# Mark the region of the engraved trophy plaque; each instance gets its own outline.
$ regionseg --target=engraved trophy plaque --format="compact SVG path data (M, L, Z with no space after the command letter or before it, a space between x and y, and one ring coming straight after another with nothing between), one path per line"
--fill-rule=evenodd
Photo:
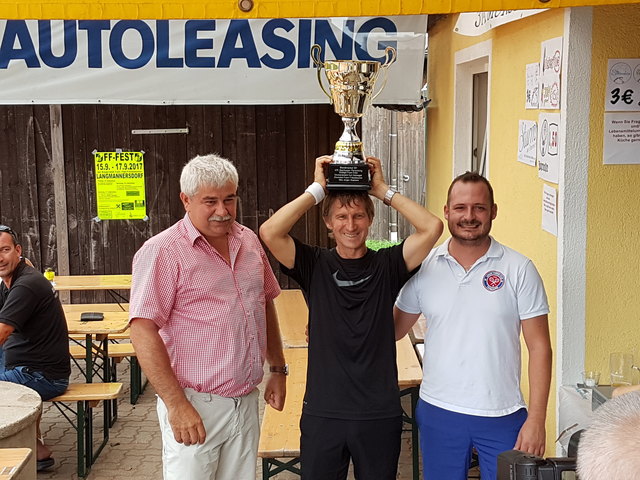
M370 190L370 171L363 152L363 144L356 132L356 125L371 103L380 93L386 84L388 67L396 60L396 50L390 46L385 49L385 62L372 61L344 60L321 61L321 47L316 44L311 47L311 56L317 69L317 78L322 90L334 106L334 111L341 116L345 128L335 147L331 162L328 166L327 190ZM375 83L381 69L384 70L384 79L381 87L377 93L373 93ZM321 77L321 70L324 69L329 85L329 93L324 87Z

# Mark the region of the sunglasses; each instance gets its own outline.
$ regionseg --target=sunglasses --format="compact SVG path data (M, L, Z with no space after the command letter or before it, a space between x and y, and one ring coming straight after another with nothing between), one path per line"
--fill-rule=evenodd
M5 232L10 234L17 243L17 235L14 230L9 227L5 225L0 225L0 232Z

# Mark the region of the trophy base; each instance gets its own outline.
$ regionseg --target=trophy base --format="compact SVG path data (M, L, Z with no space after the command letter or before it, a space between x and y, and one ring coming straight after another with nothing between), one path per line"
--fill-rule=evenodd
M370 172L368 164L364 163L341 164L337 163L329 163L326 181L328 190L333 191L367 191L371 189L370 180Z

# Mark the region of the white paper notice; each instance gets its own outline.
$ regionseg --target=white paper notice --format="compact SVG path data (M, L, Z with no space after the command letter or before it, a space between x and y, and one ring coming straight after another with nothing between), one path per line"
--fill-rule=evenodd
M539 109L559 109L560 103L560 84L562 60L562 51L563 37L558 37L541 43L540 80L540 92Z
M557 190L545 184L543 185L542 204L542 229L552 234L557 236Z
M620 112L616 113L606 112L604 116L603 164L640 164L640 112Z
M526 86L525 109L537 109L539 104L539 63L526 64Z
M538 139L537 130L537 124L535 121L521 120L519 122L518 149L518 161L519 161L528 165L535 166L537 157L537 143Z
M539 177L549 182L558 184L559 179L559 165L560 161L559 156L559 133L560 113L540 113L538 125L538 169Z
M608 59L608 65L607 86L605 94L605 111L640 111L640 59Z

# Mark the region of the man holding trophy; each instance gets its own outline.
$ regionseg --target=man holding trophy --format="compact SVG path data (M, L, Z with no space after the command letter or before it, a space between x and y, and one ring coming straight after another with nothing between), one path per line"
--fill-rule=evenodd
M361 142L355 132L355 124L370 102L373 86L381 64L374 61L320 61L319 47L313 46L312 53L320 78L320 68L326 68L331 91L328 95L345 124L345 131L337 143L333 157L323 156L316 160L314 181L304 193L275 212L260 228L260 236L281 265L282 271L298 282L304 293L309 307L307 380L301 422L301 463L302 479L346 479L350 460L354 463L356 478L363 480L391 480L396 478L402 426L402 412L398 388L393 313L393 303L402 286L417 270L443 231L443 223L422 206L389 188L385 181L379 159L363 155ZM415 232L399 245L377 251L369 250L365 243L375 213L370 194L395 209L413 225ZM322 215L327 228L333 233L337 248L329 249L307 245L288 235L294 225L306 212L324 199ZM396 56L387 49L387 67Z
M307 245L288 235L294 224L310 209L325 198L326 180L325 169L332 159L325 155L316 160L314 181L304 193L278 210L260 228L260 236L281 265L281 270L299 283L307 299L309 310L309 336L307 380L301 423L301 466L303 479L346 478L351 458L357 478L364 480L390 480L396 478L402 423L402 415L397 378L395 341L392 308L399 290L418 268L442 233L443 225L439 219L417 203L390 189L385 182L379 158L366 158L371 174L371 190L367 191L330 190L323 202L322 213L327 228L333 232L337 248L328 249ZM369 251L365 243L375 208L369 194L395 209L412 224L416 231L399 245L377 251Z
M395 299L402 286L418 268L443 231L443 223L423 207L393 190L386 184L379 159L364 156L362 144L355 131L355 126L374 96L372 90L381 64L375 61L320 61L320 47L314 46L311 54L318 69L318 81L346 126L337 143L333 157L323 156L316 160L314 181L303 194L281 208L260 227L260 236L281 265L282 271L298 282L305 294L309 309L309 345L306 389L301 424L301 460L302 478L309 480L323 478L346 479L350 460L353 461L356 477L362 480L391 480L396 478L402 426L402 415L397 378L393 309ZM370 194L396 210L411 223L416 231L399 245L373 252L364 244L375 213ZM333 233L337 248L327 249L304 244L288 235L296 222L311 208L323 200L322 215L327 228ZM383 70L395 60L395 50L387 48ZM322 86L320 75L322 67L326 70L330 94Z

